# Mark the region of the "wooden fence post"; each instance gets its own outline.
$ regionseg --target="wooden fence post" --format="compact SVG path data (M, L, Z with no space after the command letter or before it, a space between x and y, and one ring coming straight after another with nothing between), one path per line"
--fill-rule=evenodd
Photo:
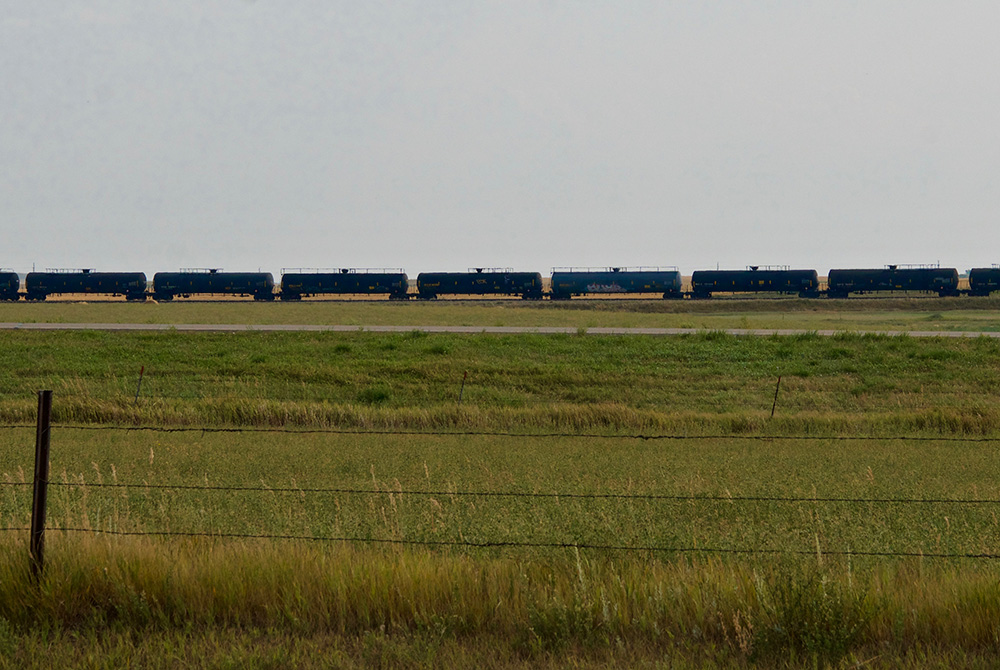
M36 581L40 580L44 566L44 535L46 520L47 488L49 474L50 424L52 394L51 390L38 391L38 410L36 438L35 467L30 537L30 552L32 575Z

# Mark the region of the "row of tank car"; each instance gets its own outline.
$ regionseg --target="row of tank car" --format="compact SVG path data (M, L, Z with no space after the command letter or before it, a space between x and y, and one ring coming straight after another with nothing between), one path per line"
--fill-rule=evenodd
M717 293L751 293L796 294L807 299L824 295L838 299L853 294L899 291L933 292L941 296L972 295L985 296L1000 288L1000 266L970 270L968 291L960 291L957 269L890 265L880 269L830 269L825 292L821 290L817 271L751 266L745 270L697 270L692 275L690 292L683 292L681 273L675 269L647 268L554 268L548 294L553 301L594 294L660 294L665 299L706 299ZM40 301L57 294L98 294L123 296L133 302L151 297L161 302L194 295L228 295L251 296L256 300L300 300L304 297L340 295L386 296L391 300L411 299L408 277L403 270L371 269L341 269L329 271L299 269L283 271L278 292L271 272L225 272L215 269L155 273L150 290L144 272L98 272L86 269L30 272L25 277L24 296L27 301ZM541 273L475 267L468 272L430 272L417 275L417 299L434 300L440 295L474 296L507 295L537 301L544 296ZM18 300L21 288L18 273L3 270L0 274L0 300Z

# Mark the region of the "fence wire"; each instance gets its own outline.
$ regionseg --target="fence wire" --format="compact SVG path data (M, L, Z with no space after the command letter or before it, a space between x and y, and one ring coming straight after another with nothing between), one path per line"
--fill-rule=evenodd
M67 527L48 527L47 531L138 537L177 537L219 539L275 540L434 547L555 549L589 550L634 553L656 553L736 555L789 555L839 557L964 559L1000 560L1000 554L990 553L966 553L902 551L839 550L743 548L739 547L729 548L686 546L665 547L657 546L601 544L566 542L435 540L413 540L393 538L369 538L363 537L274 534L189 532L183 531L127 531L103 529ZM0 528L0 531L27 531L27 528Z
M1000 505L1000 498L961 499L937 497L914 498L896 497L784 496L762 495L590 493L584 492L472 491L336 487L284 487L221 485L50 482L50 486L71 488L104 489L240 492L281 494L392 495L499 498L686 502L893 505ZM813 555L855 557L967 559L1000 560L999 553L963 553L908 551L785 549L743 547L653 546L567 542L561 541L383 539L366 537L204 532L200 531L136 531L67 527L48 527L49 531L144 537L191 537L217 539L276 540L439 547L555 549L567 549L640 553L743 555ZM407 431L379 429L263 427L128 426L53 424L51 428L61 430L172 433L287 434L292 435L424 436L445 437L599 439L658 441L738 440L768 442L775 441L880 441L978 443L998 443L1000 437L970 436L882 435L847 435L673 434L619 434L563 432L445 431ZM36 429L32 424L0 424L0 429ZM30 482L0 482L0 487L26 487ZM27 527L0 527L0 532L28 532Z
M692 502L771 502L796 503L918 504L954 504L977 505L1000 504L1000 499L992 498L967 499L945 498L866 498L803 496L782 496L702 494L652 494L496 491L461 491L410 489L291 487L216 485L104 483L61 482L49 482L48 486L75 488L101 488L143 490L177 490L303 494L308 493L356 495L403 495L449 497L498 497L542 499L630 500ZM12 483L7 485L26 487L27 483Z
M169 427L144 425L124 426L65 424L52 424L50 428L61 430L128 432L224 434L274 434L307 435L411 436L452 437L598 439L658 441L735 440L758 441L888 441L966 443L1000 443L1000 436L963 436L891 435L806 435L784 434L767 435L763 434L675 434L550 432L462 431L407 431L384 429L307 428L271 427L208 427L186 426ZM36 429L36 425L22 424L0 424L0 429Z

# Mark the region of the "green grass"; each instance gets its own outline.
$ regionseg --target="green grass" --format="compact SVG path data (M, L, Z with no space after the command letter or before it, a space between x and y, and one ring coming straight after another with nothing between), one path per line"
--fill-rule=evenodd
M1 334L0 418L31 425L37 388L55 389L48 525L87 531L49 532L47 573L39 589L29 581L25 531L0 533L0 667L121 665L409 667L606 667L826 667L991 667L997 664L1000 566L987 559L864 557L860 552L1000 553L995 504L863 502L875 498L1000 499L1000 342L991 339L941 340L857 335L749 338L712 333L677 338L313 333L238 334L5 332ZM33 429L0 429L0 526L22 528L28 524ZM508 542L657 547L668 551L467 546L112 535L92 531L281 535L397 542ZM839 497L856 502L738 501L744 496ZM281 428L300 432L201 432L200 428ZM257 491L154 488L161 485L254 487ZM135 425L196 428L181 433L127 430ZM689 439L647 441L627 434L685 434ZM776 417L769 417L777 375L783 376ZM133 399L140 364L147 370L139 403ZM434 431L442 434L373 434L371 430ZM635 498L647 494L696 497L682 500ZM563 495L542 497L495 496L502 492ZM776 550L777 554L729 554L744 549ZM580 499L565 494L633 496ZM457 389L469 372L461 406Z
M697 439L667 443L634 439L379 435L159 433L60 429L54 432L49 517L53 526L122 532L159 531L361 538L379 541L578 544L716 550L760 549L802 553L809 559L819 552L1000 553L996 544L997 519L992 506L955 503L867 503L864 499L1000 499L1000 469L997 443L798 440ZM4 434L2 482L17 483L31 478L30 428ZM26 525L31 487L5 487L1 523L9 528ZM745 496L858 499L862 502L795 502L731 500ZM155 487L252 487L263 491L175 490ZM559 497L572 495L679 496L683 499ZM516 549L515 554L562 556L562 549ZM509 549L474 550L484 556L507 557ZM560 494L554 497L507 497L495 493ZM138 488L104 488L100 485L134 483Z
M497 667L552 663L568 654L584 663L654 664L655 659L672 658L683 667L750 662L784 667L883 658L883 667L923 665L910 656L966 662L978 658L988 667L1000 604L995 563L972 559L865 558L832 552L897 551L936 553L997 553L997 517L992 505L637 500L463 496L460 491L558 493L976 499L1000 497L1000 443L704 439L665 443L614 438L564 438L111 432L62 429L53 433L52 480L61 484L50 489L49 526L122 532L237 533L369 538L374 540L559 542L715 549L773 549L804 554L752 555L523 548L487 549L198 538L142 538L49 532L47 577L41 591L29 585L24 532L6 534L0 570L0 621L7 621L9 645L23 657L43 643L35 631L44 624L65 659L81 643L117 659L123 654L156 655L173 644L177 654L251 658L278 649L333 648L344 663L365 664L363 641L396 655L398 667L479 661ZM2 434L3 482L30 479L31 429ZM26 526L29 488L3 486L3 526ZM100 486L127 482L200 486L253 486L264 491L121 489ZM307 491L327 487L372 489L376 494ZM272 637L263 648L248 641Z
M906 330L997 331L1000 326L1000 296L989 298L884 297L841 300L762 299L716 299L704 301L626 300L574 300L564 303L505 300L442 301L430 303L331 301L262 304L251 301L191 302L128 304L123 302L0 304L0 322L141 323L315 324L322 325L417 325L614 327L678 327L708 329L741 328L780 328L814 330Z
M1000 341L984 338L961 340L874 336L735 337L716 333L668 338L522 335L518 336L330 333L247 333L234 334L59 332L0 332L0 421L29 422L35 413L34 390L48 388L56 393L56 421L129 424L377 427L403 429L654 431L710 434L736 432L834 434L851 431L867 434L994 434L1000 426ZM774 420L770 417L777 377L782 378ZM134 400L140 368L146 370L138 403ZM467 372L462 404L457 397Z

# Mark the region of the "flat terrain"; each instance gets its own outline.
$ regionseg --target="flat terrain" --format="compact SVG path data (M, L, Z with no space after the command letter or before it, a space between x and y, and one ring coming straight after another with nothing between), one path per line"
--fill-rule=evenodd
M0 331L0 518L0 538L0 667L175 665L347 667L559 667L568 663L584 667L816 667L994 667L997 657L1000 470L1000 341L992 338L918 338L862 335L739 337L712 332L674 337L323 332L302 333L58 332ZM28 579L26 546L36 389L51 388L55 394L46 574L40 589Z
M989 434L1000 426L1000 341L993 338L932 339L859 335L741 338L714 332L669 338L559 335L468 335L409 333L309 333L52 332L0 331L0 361L6 374L0 378L0 420L33 421L35 390L48 387L56 392L56 421L117 424L438 428L555 428L624 431L654 429L717 434L737 430L883 433L900 429ZM774 419L770 417L778 376L783 379ZM135 398L140 369L146 370L139 396Z
M578 299L562 303L509 300L482 300L393 303L388 301L304 301L300 303L257 303L237 300L131 304L107 301L90 302L0 303L0 322L27 323L46 322L50 323L269 324L432 326L491 326L630 327L720 329L738 328L877 331L896 330L943 331L1000 331L1000 295L991 298L883 297L840 300L764 299L716 299L705 301L625 300Z

